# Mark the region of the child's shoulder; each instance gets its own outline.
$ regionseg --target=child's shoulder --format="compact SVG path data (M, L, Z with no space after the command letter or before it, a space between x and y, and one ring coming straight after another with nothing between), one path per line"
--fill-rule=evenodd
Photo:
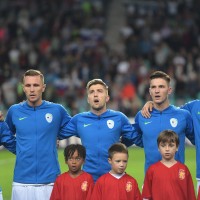
M87 173L89 172L82 171L83 173L81 175L88 177L92 179L93 179L91 174Z
M181 168L189 170L186 164L182 163L178 161L177 160L177 165L180 169Z
M126 173L124 175L124 179L125 178L131 181L136 182L138 181L132 176Z

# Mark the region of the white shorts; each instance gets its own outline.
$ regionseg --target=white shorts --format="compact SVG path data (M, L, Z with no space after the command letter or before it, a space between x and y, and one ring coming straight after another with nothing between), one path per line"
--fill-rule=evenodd
M200 186L200 179L197 178L197 193L198 195L198 190Z
M24 184L13 182L12 191L12 200L49 200L50 198L53 187L53 183L47 184Z
M0 190L0 200L3 200L2 190L1 192Z

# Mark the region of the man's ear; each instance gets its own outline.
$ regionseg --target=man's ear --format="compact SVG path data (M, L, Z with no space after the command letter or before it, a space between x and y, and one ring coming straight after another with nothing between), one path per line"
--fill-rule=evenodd
M168 94L171 94L172 92L172 87L169 87L168 92Z
M111 159L109 157L108 160L109 164L111 164Z
M151 97L151 88L149 88L149 93Z
M44 92L46 88L46 83L45 85L44 83L42 92Z
M108 95L106 98L106 103L110 100L110 96Z

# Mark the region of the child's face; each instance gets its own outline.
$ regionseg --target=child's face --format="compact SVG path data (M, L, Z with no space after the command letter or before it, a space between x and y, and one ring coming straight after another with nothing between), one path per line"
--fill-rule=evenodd
M111 168L111 173L116 174L120 174L124 173L125 170L127 166L128 159L128 155L125 153L115 153L112 158L111 160L109 157L108 162L110 163L112 170Z
M176 145L176 143L172 142L168 143L170 142L162 143L162 141L159 145L159 150L161 154L163 159L166 160L170 160L174 159L175 154L178 149Z
M72 156L71 158L70 156L66 162L67 166L68 164L69 172L73 174L78 174L81 170L81 168L84 162L84 159L78 156L78 154L77 149Z

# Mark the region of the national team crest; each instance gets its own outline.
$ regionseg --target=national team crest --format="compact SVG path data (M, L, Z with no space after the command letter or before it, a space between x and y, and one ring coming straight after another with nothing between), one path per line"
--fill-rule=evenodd
M48 123L51 123L53 119L53 118L52 114L48 113L45 115L45 117Z
M114 121L112 120L108 120L107 123L107 125L111 130L114 126Z
M184 169L180 169L179 172L179 178L180 180L184 180L185 178L185 170Z
M178 124L178 120L175 118L171 118L170 121L170 123L173 128L177 127Z
M84 181L81 185L81 190L83 191L87 191L88 186L88 182L86 181Z
M132 190L132 184L129 180L126 184L126 191L129 192Z

